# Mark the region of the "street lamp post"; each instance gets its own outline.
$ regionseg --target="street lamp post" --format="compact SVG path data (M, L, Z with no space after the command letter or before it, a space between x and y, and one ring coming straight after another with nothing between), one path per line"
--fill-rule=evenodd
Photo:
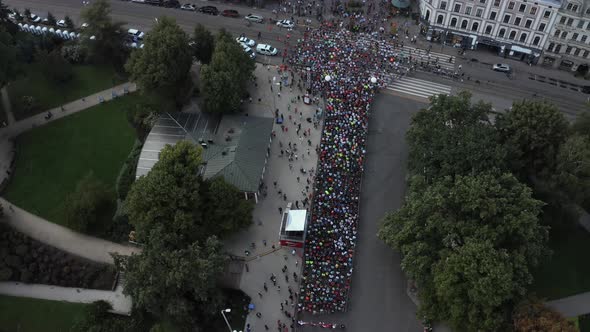
M227 313L231 312L231 309L228 308L228 309L221 310L221 313L227 325L230 332L234 332L233 331L230 325L228 320L225 315L226 311Z

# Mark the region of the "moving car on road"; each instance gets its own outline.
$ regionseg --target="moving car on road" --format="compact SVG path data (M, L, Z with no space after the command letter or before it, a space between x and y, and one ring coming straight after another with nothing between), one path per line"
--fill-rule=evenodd
M264 18L262 16L251 14L249 14L245 16L245 19L251 22L259 23L263 23L264 22Z
M270 45L268 44L258 44L256 47L256 52L260 54L271 56L273 56L277 54L278 52L278 50Z
M507 64L495 64L492 66L492 70L500 72L510 72L511 70L510 66Z
M229 9L225 9L227 10L222 11L221 15L227 17L239 17L239 14L237 10Z
M256 42L253 40L246 37L239 37L235 39L238 43L243 44L247 46L252 47L256 45Z
M277 26L290 29L293 29L295 26L293 22L289 20L281 20L276 23Z
M219 13L218 9L216 7L212 6L206 6L199 8L198 11L207 14L214 15L218 15Z
M194 4L190 4L188 3L183 5L179 8L182 10L192 11L196 11L196 6Z

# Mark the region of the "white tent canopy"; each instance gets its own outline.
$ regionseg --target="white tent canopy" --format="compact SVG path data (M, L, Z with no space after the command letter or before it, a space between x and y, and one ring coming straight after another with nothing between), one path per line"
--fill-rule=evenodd
M286 231L291 232L304 231L305 229L307 210L289 210L287 217L287 220L285 228Z

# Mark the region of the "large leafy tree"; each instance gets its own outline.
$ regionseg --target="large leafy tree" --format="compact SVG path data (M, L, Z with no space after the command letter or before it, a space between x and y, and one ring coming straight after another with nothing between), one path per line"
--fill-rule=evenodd
M413 117L411 127L407 134L408 143L410 147L409 158L409 166L413 174L421 174L429 181L448 175L475 174L495 168L500 170L505 168L504 162L506 151L498 141L498 137L495 130L489 120L492 105L481 102L472 105L469 92L462 92L456 96L441 95L434 97L429 108L423 109Z
M545 244L547 240L547 229L537 223L542 203L532 198L530 188L520 183L511 174L493 175L488 173L472 176L443 177L428 185L423 177L414 177L406 202L398 212L387 215L379 233L380 238L403 253L402 268L418 284L421 301L421 311L426 317L448 321L460 331L500 330L506 322L511 303L524 295L526 287L532 282L530 268L539 264L539 259L548 253Z
M234 112L239 109L241 100L247 91L247 84L251 77L255 66L254 62L233 39L234 38L223 29L217 37L211 62L207 65L203 65L201 69L201 90L203 95L205 110L212 112L223 113Z
M590 112L586 111L578 115L576 119L570 128L570 132L573 134L577 134L586 136L590 137Z
M496 123L502 142L509 151L509 163L514 173L528 182L529 178L546 177L554 171L557 153L561 144L565 141L568 134L568 124L565 118L554 105L546 102L524 100L520 102L515 102L512 109L504 114L497 115Z
M14 36L18 30L18 26L9 18L10 10L7 5L6 5L0 0L0 27L2 27L5 31L9 32L9 34Z
M115 22L110 18L111 10L110 3L105 0L97 0L82 10L81 14L81 20L89 25L82 31L84 45L88 48L90 57L93 61L98 62L111 63L121 68L125 62L129 53L125 43L126 34L125 33L124 22Z
M114 198L113 193L109 191L108 187L95 177L93 173L89 173L79 181L74 192L67 197L65 203L65 220L68 227L81 232L100 231L103 226L104 220L112 216L114 205Z
M215 44L215 40L213 34L206 28L201 24L196 24L193 35L193 40L195 43L193 47L195 56L202 64L208 64L211 60Z
M164 17L159 19L157 24L154 27L147 35L144 42L144 48L134 51L125 67L127 71L131 74L131 79L137 83L144 91L167 96L172 96L176 94L186 82L189 77L189 72L192 62L191 48L188 44L188 38L186 34L176 23L173 19Z
M0 27L0 88L4 87L8 82L16 78L18 73L19 63L17 56L18 53L16 48L13 44L13 40L11 35L2 27Z
M578 331L571 322L570 322L557 312L545 306L542 302L535 298L531 298L521 302L515 309L513 316L513 330L516 332L535 332L539 331L550 332L573 332Z
M562 201L567 201L579 204L583 204L590 201L590 136L583 136L575 134L571 136L561 145L557 154L555 171L551 176L550 182L551 191L556 195L560 195Z

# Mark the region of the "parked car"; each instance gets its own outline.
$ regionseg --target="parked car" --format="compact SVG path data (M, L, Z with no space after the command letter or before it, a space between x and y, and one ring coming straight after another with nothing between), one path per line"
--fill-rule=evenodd
M81 29L84 29L88 27L90 25L87 23L82 23L81 25Z
M218 9L216 7L212 6L206 6L199 8L198 11L207 14L214 15L218 15L219 13Z
M245 19L252 22L258 23L262 23L264 22L264 18L262 16L251 14L249 14L245 16Z
M278 52L278 50L270 45L268 44L258 44L256 47L256 52L260 54L272 56L276 55Z
M251 59L255 59L256 55L256 54L251 48L246 45L241 43L240 45L241 45L244 51Z
M163 5L166 8L180 8L181 6L180 2L177 0L167 0L169 1L165 1Z
M128 35L134 39L138 39L139 40L143 39L144 35L145 35L143 32L136 29L129 29L128 31Z
M188 3L183 5L179 8L182 10L191 11L196 11L197 8L196 7L194 4L190 4Z
M296 26L295 25L292 21L288 20L281 20L276 23L277 26L285 28L292 29Z
M30 21L35 23L39 23L42 19L38 16L36 14L32 14L32 12L30 16Z
M507 64L495 64L492 66L492 70L502 72L510 72L511 70L510 66Z
M63 20L60 20L55 24L59 27L66 27L66 23L65 20L61 19Z
M221 15L227 17L239 17L239 14L237 10L229 9L227 9L222 11Z
M238 43L243 44L247 46L252 47L256 45L256 41L253 40L246 37L239 37L235 39Z

